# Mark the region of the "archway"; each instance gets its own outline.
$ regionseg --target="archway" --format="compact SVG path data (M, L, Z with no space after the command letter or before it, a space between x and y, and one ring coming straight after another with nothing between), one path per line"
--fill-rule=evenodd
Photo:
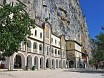
M24 55L23 55L19 53L20 54L15 55L14 60L14 68L19 68L17 69L24 68L25 68L25 59Z
M43 57L41 57L40 60L40 68L43 69L44 68L44 64Z
M50 68L50 60L49 57L46 61L46 68Z
M28 55L27 58L27 65L30 70L32 67L32 59L31 55Z
M16 55L14 64L14 68L22 68L22 63L21 56L17 55Z
M38 58L39 57L35 56L34 61L34 65L37 70L38 68Z
M74 66L74 61L70 60L72 61L69 61L69 68L73 68Z
M58 60L56 58L56 68L58 68Z

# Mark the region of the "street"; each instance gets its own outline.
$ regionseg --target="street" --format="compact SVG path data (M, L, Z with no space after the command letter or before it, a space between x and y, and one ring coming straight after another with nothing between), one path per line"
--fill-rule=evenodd
M49 69L45 70L33 71L4 71L0 72L0 78L104 78L104 71L103 70L99 70L95 71L97 70L82 69L58 69L54 70Z

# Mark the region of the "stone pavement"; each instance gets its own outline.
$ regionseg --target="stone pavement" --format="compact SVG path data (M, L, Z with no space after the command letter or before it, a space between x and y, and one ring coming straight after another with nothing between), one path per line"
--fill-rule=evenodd
M32 71L6 71L2 72L4 71L0 72L0 78L104 78L104 71L102 70L96 70L98 71L94 70L82 69L60 69L52 70L48 69L46 70Z

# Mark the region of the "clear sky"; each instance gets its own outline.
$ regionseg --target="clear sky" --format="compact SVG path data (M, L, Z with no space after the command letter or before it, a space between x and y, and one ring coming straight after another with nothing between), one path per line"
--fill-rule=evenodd
M84 14L86 18L89 30L89 31L91 38L95 38L95 36L99 34L101 31L101 27L104 26L104 0L80 0L81 6Z

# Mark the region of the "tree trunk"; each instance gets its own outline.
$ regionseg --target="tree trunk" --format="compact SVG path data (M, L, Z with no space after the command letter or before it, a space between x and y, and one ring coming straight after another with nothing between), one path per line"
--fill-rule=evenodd
M11 57L7 57L7 66L8 70L11 70Z
M1 59L0 61L0 70L1 68Z

